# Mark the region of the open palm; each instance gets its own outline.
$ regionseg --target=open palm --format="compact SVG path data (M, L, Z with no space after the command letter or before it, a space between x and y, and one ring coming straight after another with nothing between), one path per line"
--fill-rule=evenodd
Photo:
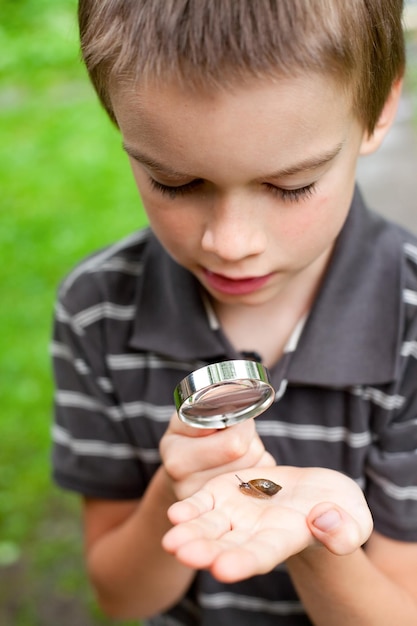
M355 550L366 541L372 529L372 519L362 492L356 484L341 473L321 468L299 468L284 466L251 469L240 473L242 480L247 481L257 478L267 478L282 485L282 490L268 499L256 499L240 492L238 480L234 474L224 474L209 481L205 487L190 497L173 505L169 510L169 517L174 526L165 536L163 542L164 548L175 555L185 565L198 569L209 569L216 578L225 582L234 582L258 574L266 573L291 556L305 550L324 546L335 554L346 554ZM315 521L325 513L326 530L315 527Z

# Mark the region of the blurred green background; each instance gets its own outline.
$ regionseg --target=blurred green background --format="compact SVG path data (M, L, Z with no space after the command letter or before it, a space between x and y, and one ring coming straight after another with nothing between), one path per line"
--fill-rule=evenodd
M5 626L82 626L115 623L101 617L95 606L84 575L77 498L57 491L50 483L49 470L52 383L48 352L52 312L57 284L76 262L90 252L145 224L145 218L118 135L99 106L79 59L76 20L76 0L0 0L0 251L0 346L0 625Z
M88 253L143 225L146 221L118 135L99 106L79 59L76 20L76 0L0 0L0 248L2 261L0 265L0 553L0 624L7 626L88 626L116 623L103 617L95 605L83 568L78 498L56 490L50 482L49 468L52 385L48 351L53 305L57 284L76 262ZM417 73L415 64L409 71L408 88L417 94Z

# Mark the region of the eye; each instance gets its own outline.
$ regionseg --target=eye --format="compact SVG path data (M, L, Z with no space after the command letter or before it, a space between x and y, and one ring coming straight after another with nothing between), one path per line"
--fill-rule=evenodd
M182 196L192 192L193 190L202 185L203 181L202 179L197 179L193 180L186 184L177 186L172 186L163 184L150 177L149 176L149 181L152 188L162 194L167 195L172 199L174 199L178 196Z
M275 194L280 196L283 201L296 202L311 197L314 193L316 189L316 181L310 184L299 188L291 189L287 189L278 187L269 183L264 183L265 187L271 191Z

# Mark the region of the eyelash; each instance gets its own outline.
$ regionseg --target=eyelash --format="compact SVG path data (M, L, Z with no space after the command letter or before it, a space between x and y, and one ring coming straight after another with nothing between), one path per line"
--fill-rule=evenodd
M296 202L310 197L315 192L316 183L314 182L301 188L291 189L283 189L268 183L264 183L264 186L270 191L276 195L279 195L283 201ZM179 196L183 196L193 191L201 185L204 181L201 179L196 179L184 185L176 186L170 186L160 183L152 178L148 178L153 189L164 195L169 195L172 200Z
M303 187L292 189L283 189L275 186L268 183L264 183L267 188L273 193L280 196L281 199L285 202L295 202L306 199L310 197L314 194L316 187L316 181Z
M182 196L192 192L192 191L203 183L202 179L196 179L184 185L176 186L170 186L160 183L152 178L149 178L150 183L152 188L160 193L165 195L169 195L171 199L175 199L178 196Z

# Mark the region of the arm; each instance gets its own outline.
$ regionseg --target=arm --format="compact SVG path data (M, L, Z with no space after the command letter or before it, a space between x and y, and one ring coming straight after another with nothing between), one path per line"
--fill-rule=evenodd
M357 549L352 554L341 557L333 554L326 550L306 551L287 560L287 564L290 575L300 597L313 623L319 626L390 626L395 623L404 626L414 626L417 622L417 544L394 541L374 532L369 539L365 550Z
M314 624L318 626L382 626L400 623L409 626L417 623L417 546L389 540L376 533L372 533L365 550L361 547L367 540L372 530L372 520L362 493L355 483L340 473L320 468L299 468L278 467L262 470L263 476L281 484L284 489L268 500L256 500L239 493L234 475L226 475L213 480L194 496L173 506L168 514L176 526L164 537L164 547L184 564L209 569L217 579L227 582L233 582L269 571L278 564L285 561L301 599ZM243 481L256 477L252 472L242 472Z
M174 604L185 593L191 582L194 575L193 569L184 566L161 549L161 537L171 527L165 511L175 499L164 471L161 467L156 473L143 498L139 501L109 501L90 499L84 499L84 527L87 567L100 604L106 614L119 618L127 618L144 617L163 610Z
M237 471L246 466L253 466L260 462L274 464L255 433L253 419L232 429L209 433L193 429L181 423L175 413L160 446L163 465L159 468L140 502L120 502L85 499L84 516L87 567L100 604L107 614L120 618L133 618L150 616L163 611L176 603L186 592L195 574L195 568L181 564L177 559L161 548L162 536L172 527L167 516L167 509L178 499L195 492L211 477L227 469Z

